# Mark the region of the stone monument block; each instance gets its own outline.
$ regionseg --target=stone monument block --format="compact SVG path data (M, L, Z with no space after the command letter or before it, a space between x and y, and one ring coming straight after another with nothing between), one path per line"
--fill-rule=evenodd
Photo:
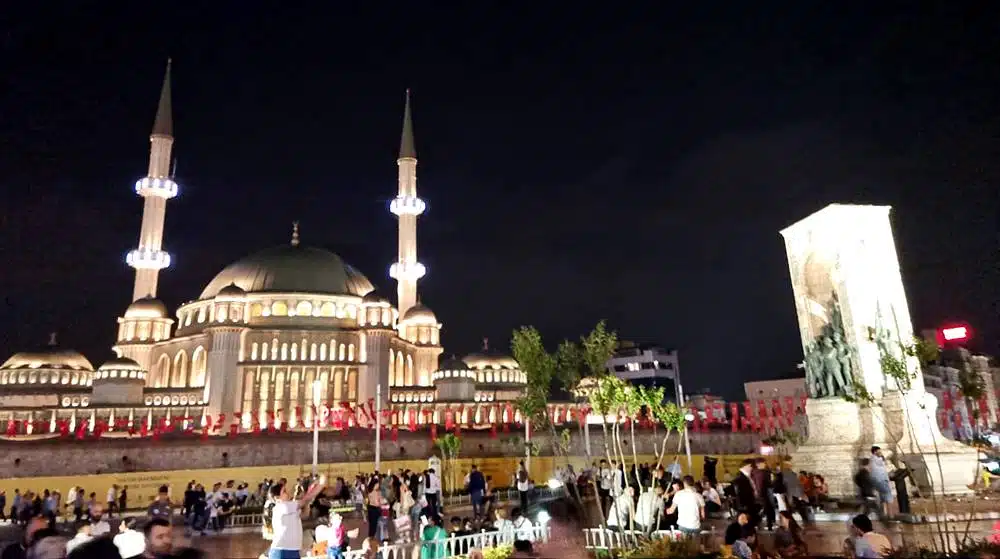
M936 399L925 390L917 359L904 356L898 346L911 343L914 336L889 217L889 206L832 204L781 231L785 244L805 359L809 440L795 452L795 468L817 472L825 476L833 494L855 494L852 477L860 458L867 456L872 445L880 445L886 453L897 453L914 470L917 481L946 493L969 492L967 486L975 479L977 451L944 438L936 423ZM915 373L906 388L882 373L881 356L886 352L905 360L908 370ZM874 405L849 401L864 391L874 399Z

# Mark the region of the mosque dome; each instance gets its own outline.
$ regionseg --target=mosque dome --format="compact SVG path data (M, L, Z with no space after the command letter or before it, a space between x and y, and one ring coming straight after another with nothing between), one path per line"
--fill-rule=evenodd
M163 302L155 298L147 296L137 300L130 304L125 313L125 318L164 318L168 316L168 312L166 307Z
M123 358L117 357L108 360L98 368L97 373L94 377L95 382L110 379L130 379L144 382L146 377L146 373L138 362L128 358Z
M437 320L435 315L431 309L419 303L418 303L405 312L402 318L402 321L412 323L437 324Z
M48 346L35 351L28 351L16 353L0 366L0 370L21 369L61 369L81 371L94 371L93 367L89 360L81 354L73 350L57 347L54 334Z
M466 355L463 359L470 369L476 370L483 369L518 369L519 365L513 357L497 353L489 352L483 352Z
M452 371L468 370L469 366L462 360L453 355L449 357L441 359L438 368L439 371L451 370Z
M205 288L199 298L203 300L212 298L230 286L238 287L247 293L260 292L311 293L363 296L375 289L370 281L356 269L345 262L335 253L319 248L291 244L269 248L243 258L224 268Z

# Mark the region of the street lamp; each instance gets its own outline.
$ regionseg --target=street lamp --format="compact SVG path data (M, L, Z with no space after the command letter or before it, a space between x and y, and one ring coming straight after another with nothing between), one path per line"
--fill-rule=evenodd
M375 449L375 471L381 472L381 426L381 417L382 413L381 398L381 384L379 383L376 387L376 426Z
M312 384L314 409L313 418L313 445L312 468L312 475L315 477L318 473L318 453L319 431L319 425L321 418L320 410L321 394L321 382L317 380Z

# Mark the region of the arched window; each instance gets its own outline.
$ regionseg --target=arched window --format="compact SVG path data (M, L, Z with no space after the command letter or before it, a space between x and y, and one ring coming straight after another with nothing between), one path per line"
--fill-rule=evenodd
M396 381L398 386L406 386L407 384L405 376L405 360L404 356L402 352L397 352L396 357L395 369L395 373Z
M327 344L323 344L319 346L319 358L321 361L325 361L327 356L326 345Z
M167 387L170 377L171 364L170 359L167 355L164 354L159 357L154 373L147 382L147 386L158 388L163 387Z
M320 309L320 315L324 317L331 317L335 316L336 306L331 302L323 303Z
M287 361L288 357L288 346L287 342L281 344L281 360L283 361Z
M309 359L313 361L317 359L317 353L318 349L316 343L312 343L310 347L309 358Z
M405 377L407 380L407 384L410 385L417 384L413 381L415 380L413 360L413 356L408 354L406 357L406 370ZM421 380L420 385L428 385L426 379L419 379Z
M289 399L289 410L295 410L295 408L299 406L300 388L300 375L298 371L291 372L290 382ZM297 417L297 420L301 420L301 417Z
M358 375L356 369L351 369L348 373L347 381L348 389L348 400L357 400L357 389Z
M274 396L274 409L276 412L284 409L283 403L285 384L285 372L278 372L275 377Z
M344 370L339 368L334 370L333 398L334 402L339 402L343 400L344 376Z
M205 322L206 316L206 307L203 306L198 309L197 323L201 323Z
M345 360L345 355L346 345L344 344L340 344L339 347L339 358L340 362Z
M276 361L278 358L278 341L276 337L272 341L270 351L271 355L270 357L272 361Z
M348 350L347 357L348 361L354 361L354 345L355 344L352 343L348 344Z
M244 380L244 391L242 411L247 412L253 409L254 381L254 372L246 372Z
M298 344L294 342L291 345L291 360L295 361L298 360Z
M397 378L395 366L395 353L391 348L389 351L389 360L388 364L389 376L389 383L390 387L397 386L401 386L401 382L397 381Z
M335 340L331 340L329 346L329 357L331 361L337 360L336 359L336 349L337 345Z
M312 315L312 306L311 302L307 301L300 301L296 306L296 315L299 316L307 316L307 317Z
M325 403L329 401L329 372L324 370L320 374L320 401Z
M207 368L207 355L205 350L202 346L198 346L194 351L192 355L192 362L190 384L191 387L201 387L205 385L205 380Z
M257 342L253 342L251 348L251 353L250 360L257 360L259 346Z
M185 387L187 380L187 354L182 350L175 355L170 385L172 387Z
M271 306L271 316L286 316L288 313L288 308L286 303L282 301L274 301Z
M260 375L259 392L259 409L262 414L268 410L268 399L270 379L270 373L266 371L262 371Z

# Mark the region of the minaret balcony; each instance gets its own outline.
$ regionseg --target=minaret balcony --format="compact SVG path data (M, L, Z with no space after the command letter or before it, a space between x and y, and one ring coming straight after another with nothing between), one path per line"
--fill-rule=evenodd
M166 268L170 265L171 259L169 253L161 250L154 250L143 248L131 250L126 256L126 263L130 266L136 269L149 269L160 270Z
M418 197L414 196L406 196L400 195L393 199L390 204L390 212L398 216L405 215L412 215L417 216L422 214L426 210L426 205L424 201Z
M417 280L423 277L426 273L426 269L424 265L418 262L396 262L391 265L389 269L389 276L394 279L399 280Z
M139 180L135 184L135 190L137 194L143 197L148 197L152 196L170 199L178 195L178 187L177 183L170 179L166 178L145 177Z

